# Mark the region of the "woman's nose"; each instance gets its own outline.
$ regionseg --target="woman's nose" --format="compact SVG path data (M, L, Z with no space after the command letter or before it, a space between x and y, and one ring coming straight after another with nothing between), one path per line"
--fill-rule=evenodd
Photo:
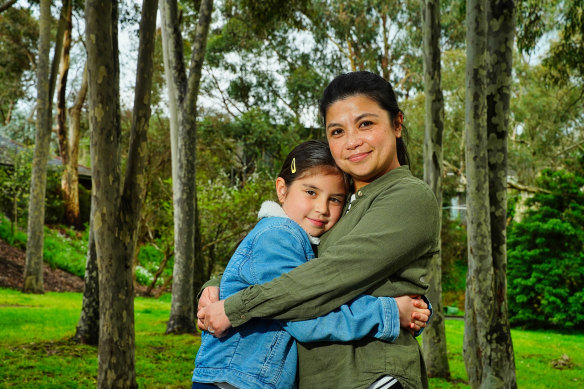
M347 131L346 146L349 149L353 149L361 145L362 141L357 130L353 129Z

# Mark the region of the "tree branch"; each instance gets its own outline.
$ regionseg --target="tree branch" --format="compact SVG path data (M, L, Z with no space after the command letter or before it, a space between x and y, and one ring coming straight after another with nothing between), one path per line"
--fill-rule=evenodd
M11 6L15 4L17 0L10 0L8 1L2 5L0 5L0 13L4 12L5 11L11 7Z

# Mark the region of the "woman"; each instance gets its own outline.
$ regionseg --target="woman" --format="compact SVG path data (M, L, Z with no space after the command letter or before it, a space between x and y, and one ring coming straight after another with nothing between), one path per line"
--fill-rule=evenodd
M403 114L399 108L391 85L380 77L368 72L353 72L336 77L325 90L320 106L331 151L338 166L352 177L354 189L344 215L334 228L322 237L317 258L268 283L251 287L226 299L210 305L200 311L198 315L205 327L211 327L220 336L230 326L238 326L255 317L269 317L290 320L301 320L321 316L363 293L380 296L421 295L428 289L425 280L428 262L439 250L439 222L438 205L430 188L412 175L407 166L408 157L403 138ZM344 343L317 343L299 344L299 384L301 388L419 388L428 386L424 363L417 342L410 332L403 329L394 344L370 338Z

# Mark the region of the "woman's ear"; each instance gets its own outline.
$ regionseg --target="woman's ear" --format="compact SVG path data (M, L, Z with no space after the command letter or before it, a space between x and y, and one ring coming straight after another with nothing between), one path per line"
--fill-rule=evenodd
M403 114L401 111L397 113L397 114L394 121L394 130L396 138L400 138L402 133L402 127L403 121L404 119Z
M282 204L286 198L287 188L285 181L282 177L278 177L276 181L276 191L278 198L279 202Z

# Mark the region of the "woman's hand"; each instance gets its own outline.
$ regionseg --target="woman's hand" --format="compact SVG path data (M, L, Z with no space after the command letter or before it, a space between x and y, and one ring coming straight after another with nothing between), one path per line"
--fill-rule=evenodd
M394 297L398 306L400 318L400 326L409 330L413 334L419 331L423 328L425 328L430 316L430 311L427 304L423 301L419 295Z
M209 286L204 289L198 302L198 306L197 315L202 309L211 304L215 302L219 301L219 288L215 286ZM199 319L197 321L197 325L200 330L207 330L207 326L205 326L203 322Z
M227 331L231 326L231 324L225 313L224 306L224 299L211 304L199 310L197 314L198 320L198 327L219 338L225 335ZM203 323L202 327L199 323Z

